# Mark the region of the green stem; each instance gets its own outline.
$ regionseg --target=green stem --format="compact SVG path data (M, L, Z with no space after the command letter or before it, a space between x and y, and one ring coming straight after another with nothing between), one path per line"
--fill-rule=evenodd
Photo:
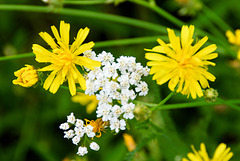
M71 9L63 8L57 11L53 12L50 8L41 6L23 5L7 5L4 4L0 5L0 10L13 11L22 11L33 12L50 13L50 12L59 14L64 15L77 16L81 17L94 18L94 19L110 21L137 27L142 28L149 30L155 31L159 33L166 33L166 29L165 26L163 26L148 22L131 18L115 15L104 13L89 11L77 9Z
M170 110L175 109L190 108L204 106L208 106L219 105L223 104L227 105L231 104L231 106L234 105L235 107L233 108L238 109L240 108L240 107L239 107L234 104L240 104L240 99L230 100L220 101L219 97L218 99L219 100L215 102L211 102L209 103L204 100L204 101L191 102L183 103L172 104L164 105L161 106L161 110ZM142 101L134 101L134 102L146 105L150 107L154 107L153 108L157 106L157 104L141 102Z
M185 23L173 16L158 6L156 5L150 5L152 4L145 1L139 0L127 0L130 2L143 6L152 10L161 16L165 18L171 22L179 27L183 27L181 26L185 24Z
M67 0L63 1L63 4L70 5L93 5L102 4L106 4L106 0L102 1L98 0L99 1L65 1Z
M203 4L203 10L202 10L205 15L210 19L211 19L212 22L216 23L217 26L222 29L223 32L225 32L230 29L231 30L233 29L224 21L223 21L221 17L220 17L214 12L206 6Z
M32 57L35 55L32 53L22 53L24 54L20 54L11 56L6 56L0 57L0 61L4 61L8 60L19 59L28 57Z
M155 111L159 109L160 107L161 106L167 102L175 93L177 88L173 91L164 99L157 105L151 109L151 111Z
M218 99L220 103L221 101L221 103L226 105L232 108L240 111L240 107L231 102L229 102L225 100L218 97L217 99Z
M150 37L142 37L132 38L116 40L104 41L100 42L96 42L94 47L92 48L98 48L114 46L129 45L131 45L143 43L155 42L157 38L161 38L162 40L166 40L167 38L167 36L152 36ZM11 56L6 56L0 57L0 62L2 61L18 59L30 57L36 56L32 53L22 53L24 54L20 54Z
M69 90L69 87L65 86L60 86L60 88L67 90ZM79 88L75 89L77 90L77 92L85 93L85 91L81 89L77 89Z

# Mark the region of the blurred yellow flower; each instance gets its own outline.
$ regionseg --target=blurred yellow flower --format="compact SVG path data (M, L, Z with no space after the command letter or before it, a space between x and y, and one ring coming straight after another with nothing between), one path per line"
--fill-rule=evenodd
M92 41L86 44L82 44L89 32L89 28L80 29L75 40L72 45L69 45L69 38L70 24L60 21L60 35L55 26L51 26L52 31L56 39L57 43L54 40L48 33L44 32L40 32L39 34L47 43L52 49L52 52L47 50L41 46L37 44L33 44L33 52L36 56L36 61L43 63L52 63L38 71L52 71L45 81L43 87L46 90L48 90L54 94L59 88L61 84L67 80L71 95L76 95L76 90L75 79L85 91L86 87L86 83L84 78L77 68L76 65L84 66L92 70L96 67L101 66L101 63L79 55L86 51L91 49L94 45Z
M73 102L79 103L83 106L86 106L86 112L89 114L96 110L97 106L99 101L97 99L95 95L92 95L90 96L83 93L77 92L77 95L73 96L72 99Z
M12 83L16 85L19 85L25 87L30 87L34 85L38 82L38 76L37 71L32 67L34 66L29 65L25 65L25 67L24 67L19 70L15 72L14 71L14 75L18 78L12 81Z
M129 152L134 151L136 147L136 144L133 137L129 134L125 133L123 133L124 143L126 146Z
M207 71L207 66L210 65L215 66L215 63L208 61L217 57L219 55L216 53L211 53L217 49L215 44L210 45L200 50L201 46L208 40L208 37L206 36L200 40L194 45L192 47L193 40L194 26L193 25L189 26L183 26L181 32L181 38L175 35L174 31L170 29L167 29L170 42L171 43L167 44L160 39L156 39L160 45L155 47L152 49L146 49L144 50L149 51L145 56L146 59L151 60L146 64L151 67L150 74L154 74L152 79L157 81L157 84L161 85L169 80L168 86L171 91L174 91L175 88L177 88L176 92L180 92L184 95L191 95L193 99L203 96L202 88L206 88L209 87L208 80L215 81L215 76Z
M210 159L206 150L205 144L201 143L200 148L201 149L197 152L193 145L191 147L194 153L188 153L188 155L187 155L189 159L183 158L182 161L228 161L232 158L233 154L234 153L230 152L230 148L227 148L226 144L222 143L219 145L215 151L212 159Z
M240 61L240 29L237 29L235 32L235 36L230 30L226 31L226 35L228 39L228 40L230 43L239 47L237 55L237 59L239 59Z

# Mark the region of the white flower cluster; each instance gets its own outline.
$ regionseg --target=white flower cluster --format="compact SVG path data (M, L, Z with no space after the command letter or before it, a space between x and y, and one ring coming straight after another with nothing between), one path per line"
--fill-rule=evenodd
M81 140L86 133L87 137L92 138L96 135L95 134L93 131L93 127L90 125L84 125L84 124L83 120L79 119L76 119L73 113L72 113L68 116L67 117L67 122L63 123L59 126L60 129L65 130L67 131L64 131L64 138L71 139L72 139L73 144L78 145L81 141ZM88 153L87 148L88 147L80 146L77 153L78 155L82 156ZM100 149L99 145L95 142L91 142L90 147L93 150L97 151ZM70 129L70 126L74 126L74 129Z
M141 80L142 76L148 76L150 68L146 67L143 67L140 63L136 63L136 58L132 57L122 56L114 62L114 58L112 54L104 51L97 56L94 51L87 51L83 52L84 56L101 62L102 66L96 68L88 73L86 77L86 84L87 88L84 93L90 95L95 95L99 101L96 113L97 113L97 117L102 117L102 121L109 121L110 129L115 131L117 133L121 130L125 130L126 124L125 119L133 119L134 117L133 111L136 105L130 102L130 101L135 99L137 95L141 96L145 96L148 92L148 87L147 83Z

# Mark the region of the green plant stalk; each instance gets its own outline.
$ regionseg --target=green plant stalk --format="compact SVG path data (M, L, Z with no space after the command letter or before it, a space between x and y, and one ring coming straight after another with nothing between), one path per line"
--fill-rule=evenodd
M130 2L143 6L152 10L161 16L165 18L171 22L179 27L183 27L181 26L185 24L185 23L173 16L158 6L156 5L150 5L152 4L145 1L139 0L127 0Z
M175 93L177 88L173 91L165 98L158 104L152 108L151 107L151 111L156 111L157 110L171 98Z
M240 107L231 102L229 102L225 100L218 97L217 99L218 99L220 103L221 101L221 103L226 105L232 108L240 111Z
M228 100L224 101L224 103L220 101L213 102L209 103L204 100L204 101L193 102L183 103L174 104L162 105L160 109L161 110L171 110L175 109L190 108L204 106L222 105L223 104L240 104L240 99L236 99L234 100ZM153 106L153 105L155 104L150 105ZM156 104L155 105L156 107Z
M102 4L106 4L106 1L98 1L100 0L96 1L69 1L65 0L61 3L68 5L93 5Z
M221 17L220 17L214 12L205 5L203 3L203 10L202 10L205 15L220 28L221 28L221 29L224 33L228 30L232 30L232 28L224 21L223 21Z
M110 47L113 46L130 45L138 44L142 43L146 43L155 42L157 38L162 38L160 39L165 40L168 38L165 36L152 36L148 37L144 37L132 38L116 40L112 40L99 42L96 42L94 48ZM6 56L0 57L0 62L3 61L18 59L30 57L32 57L36 55L32 53L22 53L24 54L20 54L11 56Z
M137 27L142 28L149 30L155 31L159 33L165 33L166 35L166 30L165 26L163 26L144 21L126 17L115 15L103 13L96 12L83 10L77 9L69 9L65 8L53 10L50 8L42 6L24 5L10 5L8 5L4 4L0 5L0 10L11 11L22 11L31 12L50 13L56 13L62 15L66 15L83 17L92 18L102 20L110 21Z

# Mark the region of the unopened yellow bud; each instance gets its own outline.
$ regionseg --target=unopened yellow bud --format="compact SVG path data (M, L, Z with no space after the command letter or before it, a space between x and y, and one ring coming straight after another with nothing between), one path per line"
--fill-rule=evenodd
M14 71L14 75L18 78L14 80L13 79L13 84L18 85L25 87L30 87L34 85L38 82L38 77L37 70L32 67L34 66L29 65L25 65L25 67L24 67L19 70L15 72Z
M123 134L124 142L129 152L133 151L134 149L135 151L136 145L136 144L132 136L126 133Z
M204 98L205 98L207 102L215 102L218 96L218 94L217 90L213 89L214 88L210 88L204 91Z

